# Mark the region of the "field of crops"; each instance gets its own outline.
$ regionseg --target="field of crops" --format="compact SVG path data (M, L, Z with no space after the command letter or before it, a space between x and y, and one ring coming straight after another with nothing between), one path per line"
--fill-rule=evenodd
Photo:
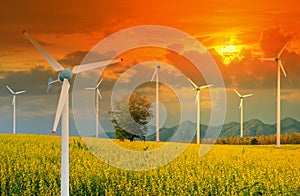
M157 169L135 172L118 169L104 163L87 150L80 138L70 137L70 195L300 195L300 145L284 145L281 149L277 149L272 146L243 146L215 145L209 153L202 157L198 156L199 147L194 144L190 145L186 151L169 164ZM1 134L0 139L0 195L60 195L60 137L52 136L26 135L15 135ZM157 144L152 142L124 142L120 145L140 149L148 149L155 148Z

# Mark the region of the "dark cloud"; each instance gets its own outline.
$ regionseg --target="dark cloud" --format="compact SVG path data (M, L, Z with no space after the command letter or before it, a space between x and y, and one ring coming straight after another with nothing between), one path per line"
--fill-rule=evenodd
M32 95L43 94L47 93L46 92L48 79L49 77L56 78L57 78L57 74L47 69L43 66L37 66L28 71L20 71L14 72L10 71L1 73L0 84L0 95L10 95L9 91L7 90L5 86L7 85L16 91L23 90L25 90ZM53 85L54 89L58 87L54 85Z
M60 1L42 2L37 0L19 1L13 0L11 1L1 1L0 4L0 53L3 53L7 51L16 52L28 47L21 32L26 30L33 34L39 35L44 34L55 34L56 36L78 34L85 34L97 32L100 39L108 35L121 29L125 26L129 27L130 23L123 24L125 19L130 18L130 22L137 17L130 17L129 15L135 7L132 2L122 1L101 1L93 0L85 3L77 0L73 1L67 0L62 2Z
M115 51L111 51L106 53L107 54L102 55L96 52L86 51L76 51L66 55L64 58L58 60L58 62L62 64L63 65L72 66L79 65L83 63L91 63L101 61L108 60L115 56Z
M251 89L275 89L277 80L277 66L275 62L260 62L252 47L250 48L243 48L239 55L243 59L234 59L229 65L224 65L222 61L222 56L213 48L209 50L210 54L212 55L220 70L224 80L225 86L228 88ZM259 45L263 48L260 49L264 52L265 56L275 57L285 43L291 40L291 34L285 33L280 27L273 27L264 29ZM284 62L284 66L288 76L286 79L281 74L282 87L286 89L299 89L300 85L300 55L293 51L289 51L285 50L282 55L282 58ZM200 73L198 73L194 70L188 67L189 63L177 54L171 52L166 55L166 58L174 65L178 65L179 68L183 66L187 77L193 77L194 74L198 76L193 78L200 83L205 82Z
M275 27L265 28L263 31L262 36L260 42L260 46L263 51L265 55L265 57L275 57L284 45L286 43L292 39L292 34L290 33L284 33L282 28L278 26L279 27Z
M254 58L246 58L241 61L234 61L227 66L225 66L218 60L218 64L221 71L227 87L231 88L254 89L269 89L276 88L277 76L277 64L274 62L262 62ZM290 89L299 89L300 85L300 81L299 77L300 71L300 56L294 52L290 53L286 51L282 55L285 60L285 67L288 77L284 78L283 74L281 74L282 87Z
M72 66L81 64L81 63L83 59L86 55L89 52L87 51L76 51L66 55L63 59L58 60L58 62L64 65Z

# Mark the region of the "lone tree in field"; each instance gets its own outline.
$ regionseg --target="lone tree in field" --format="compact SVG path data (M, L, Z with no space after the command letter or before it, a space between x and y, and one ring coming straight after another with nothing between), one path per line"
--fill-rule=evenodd
M112 122L114 126L115 132L116 137L122 141L126 139L132 141L136 138L140 139L145 140L145 136L147 132L147 125L152 115L150 108L152 104L145 98L147 97L137 94L132 94L128 102L125 96L120 102L115 102L115 110L113 114Z

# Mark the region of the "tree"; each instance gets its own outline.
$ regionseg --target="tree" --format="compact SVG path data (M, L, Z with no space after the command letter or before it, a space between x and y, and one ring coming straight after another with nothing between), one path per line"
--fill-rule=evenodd
M256 138L252 138L254 139L251 139L251 145L257 145L258 144L258 140Z
M146 98L146 97L139 94L132 94L128 101L125 96L120 101L114 103L115 107L115 111L113 113L112 124L113 122L116 137L122 141L126 139L132 141L136 138L145 140L145 136L147 132L147 125L152 115L150 108L151 104Z

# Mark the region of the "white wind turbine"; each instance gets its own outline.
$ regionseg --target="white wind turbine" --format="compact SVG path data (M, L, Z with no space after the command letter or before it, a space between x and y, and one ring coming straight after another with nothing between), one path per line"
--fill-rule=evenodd
M239 97L240 99L239 110L240 108L240 135L242 139L243 136L243 100L244 98L252 96L254 94L241 95L238 91L234 89L234 90Z
M160 122L159 111L159 73L160 65L157 65L155 69L154 73L152 77L151 82L153 81L155 76L156 76L156 141L160 141L159 134L160 127L159 120Z
M98 100L99 98L102 99L102 97L101 93L99 89L99 85L100 85L103 79L102 79L97 83L96 87L84 88L87 90L91 90L95 92L96 110L96 131L95 135L96 133L96 138L98 138L98 133L99 135L98 130Z
M195 102L197 102L197 126L196 130L197 144L200 144L200 121L201 123L200 118L200 93L201 89L208 88L214 85L211 85L213 84L201 86L197 86L190 78L187 78L195 89L196 91L196 97Z
M105 66L109 64L117 63L123 60L121 59L111 60L92 63L74 66L72 70L65 68L61 65L51 56L43 49L41 45L37 42L25 31L22 32L31 43L41 54L52 67L55 71L59 72L57 80L49 82L48 85L50 85L58 81L62 83L62 87L55 117L52 133L56 133L56 131L60 117L62 117L62 123L61 121L62 131L62 136L61 165L61 196L69 196L69 95L70 81L71 81L73 74L75 74Z
M280 121L280 99L281 101L280 94L280 69L281 69L285 77L287 76L283 66L282 60L280 57L288 43L289 42L287 42L280 51L276 57L272 58L259 58L259 60L265 61L269 61L276 62L277 64L277 129L276 127L277 136L276 147L279 148L280 148L280 128L281 130Z
M9 90L13 97L12 101L13 111L13 134L16 134L16 95L18 95L27 92L23 90L23 91L14 92L10 87L6 85L6 88Z

